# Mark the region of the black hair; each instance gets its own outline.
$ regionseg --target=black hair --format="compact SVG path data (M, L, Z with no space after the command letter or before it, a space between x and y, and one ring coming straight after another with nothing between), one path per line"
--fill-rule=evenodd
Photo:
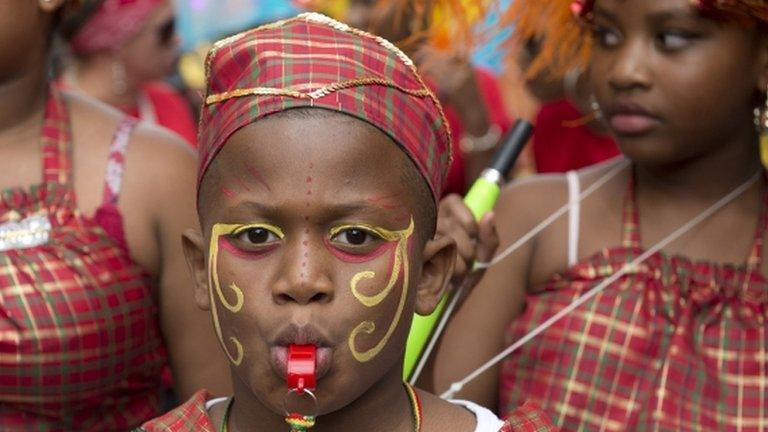
M59 34L63 37L65 41L71 41L82 27L93 15L105 0L69 0L62 9L59 19L58 26Z

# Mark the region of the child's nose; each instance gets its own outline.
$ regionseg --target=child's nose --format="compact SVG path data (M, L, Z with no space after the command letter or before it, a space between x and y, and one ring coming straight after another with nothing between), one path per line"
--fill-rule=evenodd
M281 304L296 303L302 305L314 303L327 303L332 300L334 291L332 282L325 267L322 254L310 246L308 240L303 240L300 245L290 246L285 254L282 269L282 274L273 286L273 298L276 303Z

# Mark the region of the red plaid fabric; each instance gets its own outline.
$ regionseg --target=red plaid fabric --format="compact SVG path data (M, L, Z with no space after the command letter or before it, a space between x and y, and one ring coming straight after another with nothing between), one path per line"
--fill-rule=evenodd
M173 410L153 420L147 422L132 432L217 432L209 416L205 405L207 400L211 399L211 395L206 390L200 390L190 400ZM512 412L498 432L553 432L557 430L538 407L533 404L527 403L522 407Z
M212 423L205 406L207 400L211 399L211 395L205 390L200 390L190 400L173 410L153 420L147 422L133 432L218 432Z
M768 224L766 197L749 260L742 266L718 265L657 253L583 306L561 320L509 359L503 366L501 388L502 407L514 407L526 399L540 404L563 430L626 431L631 430L678 431L729 431L756 432L768 429L768 280L760 271L763 238ZM602 251L577 264L548 283L541 294L528 296L526 313L509 328L508 339L514 341L643 252L633 189L631 184L626 203L623 246Z
M157 9L164 4L162 0L87 0L82 3L100 2L96 9L77 32L70 42L70 48L79 55L90 55L103 51L114 51L122 47L142 30ZM77 5L82 8L86 5Z
M558 430L551 422L543 411L539 407L532 403L525 403L523 406L510 413L499 432L554 432Z
M206 58L207 95L201 118L199 137L201 164L198 184L212 160L230 136L239 129L265 116L297 107L319 107L344 113L372 124L388 135L403 148L426 179L436 200L440 197L451 156L451 136L440 104L418 74L411 60L389 42L315 13L306 13L293 18L260 27L217 42Z
M51 89L42 135L44 183L27 189L16 188L3 191L0 197L0 224L34 215L46 216L52 226L49 241L43 245L0 252L0 431L125 431L160 413L161 407L160 376L166 357L160 336L150 279L98 224L80 214L76 207L74 192L69 182L71 174L69 125L66 109L57 90Z

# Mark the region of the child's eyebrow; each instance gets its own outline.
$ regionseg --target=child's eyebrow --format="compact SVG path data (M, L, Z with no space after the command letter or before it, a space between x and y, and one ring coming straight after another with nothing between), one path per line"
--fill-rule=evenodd
M330 203L324 206L332 215L365 214L378 215L384 212L390 212L394 209L402 206L394 205L390 200L374 200L367 199L354 201L335 203ZM279 212L279 207L254 201L242 201L231 207L231 212L242 212L268 214L273 214Z
M272 213L277 210L275 206L264 204L258 202L252 201L241 201L230 209L235 212L242 211L252 213Z

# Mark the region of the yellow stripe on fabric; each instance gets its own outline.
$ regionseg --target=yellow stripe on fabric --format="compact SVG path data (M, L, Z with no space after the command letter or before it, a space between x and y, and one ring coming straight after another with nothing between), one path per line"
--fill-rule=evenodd
M565 394L562 400L567 403L570 399L578 378L576 374L582 370L581 363L587 342L590 338L591 328L593 324L593 317L597 315L597 310L604 296L603 291L594 297L590 302L590 306L588 310L578 316L584 321L584 327L581 333L574 335L573 342L579 345L574 355L575 360L571 368L571 373L568 378L565 390ZM562 411L558 423L561 424L565 421L565 413ZM603 344L598 342L597 347Z
M404 88L390 80L371 77L367 77L334 83L320 87L310 92L303 92L290 87L284 88L256 87L241 89L237 89L225 92L213 94L206 97L205 103L208 105L219 103L229 99L248 96L281 96L299 99L318 99L338 91L359 86L378 85L396 89L402 92L413 96L422 97L428 97L431 93L427 90L413 90Z
M617 397L616 395L621 374L614 374L610 389L608 392L607 405L612 407L618 405L623 407L627 414L627 421L629 416L637 407L635 400L635 388L631 394L631 398L629 400ZM619 359L616 369L618 371L624 370L624 364L632 351L630 348L630 342L636 334L634 331L629 331L630 329L634 330L638 328L632 324L628 324L618 321L613 321L613 329L624 333L624 341L622 347L622 354ZM640 313L643 308L643 302L639 301L635 303L630 323L634 323L640 315ZM607 423L611 420L607 417L610 415L610 410L605 410L601 422ZM642 331L640 337L647 335L648 331ZM604 425L600 425L600 432L606 430Z

